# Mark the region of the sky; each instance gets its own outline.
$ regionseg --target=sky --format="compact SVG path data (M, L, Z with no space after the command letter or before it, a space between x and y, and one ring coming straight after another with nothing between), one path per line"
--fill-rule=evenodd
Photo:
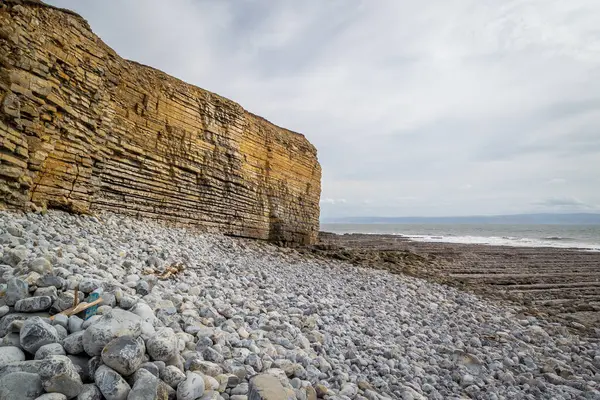
M231 99L276 124L303 134L317 147L322 173L321 218L348 216L443 216L508 214L538 212L600 212L600 1L596 0L239 0L46 0L50 4L75 10L88 20L94 32L123 57L152 66L181 79Z

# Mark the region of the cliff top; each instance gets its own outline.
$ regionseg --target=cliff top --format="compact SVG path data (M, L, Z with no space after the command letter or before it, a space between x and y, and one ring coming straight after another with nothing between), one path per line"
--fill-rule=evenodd
M224 102L230 103L240 108L258 120L274 126L286 132L300 137L305 138L303 134L280 126L272 122L265 118L251 112L245 109L240 105L234 101L218 94L193 84L188 83L181 79L171 75L157 68L132 60L121 57L125 62L146 68L156 74L158 78L165 79L174 80L186 86L192 86ZM13 6L19 5L33 7L42 7L62 12L72 17L76 17L89 32L94 34L114 55L120 57L114 49L107 44L97 35L96 36L88 21L78 13L69 9L58 7L48 4L41 0L0 0L0 4L12 5ZM310 145L316 153L314 146Z

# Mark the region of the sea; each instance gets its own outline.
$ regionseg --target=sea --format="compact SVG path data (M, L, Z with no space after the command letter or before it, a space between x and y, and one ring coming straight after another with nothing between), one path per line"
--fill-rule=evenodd
M393 223L360 224L342 223L323 223L320 227L321 231L337 233L389 234L398 235L414 241L456 243L479 244L509 246L571 248L592 251L600 251L600 225L564 225L538 224L534 225L516 224L437 224L429 223L425 224Z

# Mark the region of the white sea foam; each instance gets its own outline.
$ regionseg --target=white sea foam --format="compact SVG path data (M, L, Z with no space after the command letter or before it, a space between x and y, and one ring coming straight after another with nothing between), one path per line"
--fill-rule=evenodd
M505 246L526 247L540 247L567 248L573 248L591 251L600 251L600 244L583 243L567 238L550 237L543 239L538 239L511 237L507 236L501 237L461 236L420 235L409 234L399 235L414 241L423 242L457 243L468 244L479 244Z

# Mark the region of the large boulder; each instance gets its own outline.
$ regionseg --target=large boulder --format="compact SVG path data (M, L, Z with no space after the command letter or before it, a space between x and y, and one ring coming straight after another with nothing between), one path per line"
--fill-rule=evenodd
M38 349L44 345L59 342L60 339L55 327L49 324L39 317L33 317L24 321L23 325L20 331L20 342L22 348L31 354L35 354Z
M118 372L122 375L127 376L133 374L140 366L142 364L145 352L145 345L143 339L139 337L135 339L129 336L121 336L110 341L103 349L101 355L102 361L108 366Z
M85 352L91 356L100 355L104 347L112 340L117 337L124 336L129 336L136 339L141 333L141 318L137 315L127 311L119 309L113 309L104 315L95 323L86 329L83 338L83 344Z
M0 347L0 366L6 365L15 362L21 361L25 361L25 355L21 349L17 347L13 346L7 346L5 347Z
M148 353L152 358L153 360L162 361L170 361L178 352L178 339L172 328L162 328L157 331L155 335L147 340L146 344Z
M37 312L46 310L50 308L52 304L52 298L48 296L36 296L38 297L33 297L21 299L16 302L14 306L16 312Z
M47 357L43 361L40 370L40 375L42 379L42 383L45 390L52 393L61 393L70 399L75 397L80 393L83 388L83 384L79 374L75 366L69 358L65 356L56 355Z
M130 386L115 370L103 365L96 370L94 378L95 378L95 382L104 397L108 400L126 400L131 390Z
M40 376L38 374L25 372L15 372L5 375L0 378L0 399L5 400L10 400L14 399L23 400L33 400L35 399L44 393Z

